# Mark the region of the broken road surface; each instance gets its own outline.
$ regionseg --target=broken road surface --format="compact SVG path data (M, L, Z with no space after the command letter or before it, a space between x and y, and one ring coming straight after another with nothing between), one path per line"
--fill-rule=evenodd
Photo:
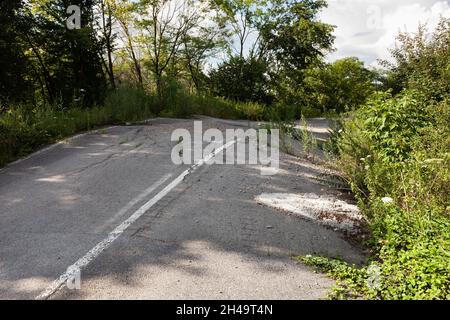
M6 299L134 299L322 299L334 281L294 261L292 255L313 254L341 257L356 264L363 259L360 250L347 242L343 234L313 221L282 213L275 208L258 203L255 199L260 195L273 193L330 195L336 192L312 179L321 171L320 167L281 152L279 173L274 176L262 176L258 167L247 165L204 165L187 175L177 184L172 183L190 166L172 164L171 151L175 143L170 141L171 134L177 127L192 130L193 120L155 119L144 125L109 128L81 135L0 170L0 297ZM65 284L54 288L55 282L68 268L92 251L81 271L81 289L69 290ZM204 118L203 127L234 128L233 124ZM110 243L108 239L125 222L126 226ZM147 211L145 205L153 199L157 199ZM138 211L137 219L128 220ZM102 243L108 243L103 249L97 246Z

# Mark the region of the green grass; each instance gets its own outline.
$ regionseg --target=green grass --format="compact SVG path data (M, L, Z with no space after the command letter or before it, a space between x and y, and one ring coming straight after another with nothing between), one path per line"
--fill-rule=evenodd
M134 89L125 89L110 94L106 100L104 106L85 109L77 107L62 110L51 106L45 106L33 108L28 106L18 106L10 109L0 116L0 166L30 153L42 146L62 139L77 133L112 124L121 124L126 121L142 119L153 117L151 98Z
M338 281L337 282L328 295L329 299L337 300L352 299L356 299L369 296L371 291L367 286L367 282L370 276L366 268L359 268L354 265L351 266L342 260L338 259L332 259L325 257L306 255L308 256L302 256L294 257L297 261L312 267L319 272L324 273Z
M121 88L108 94L103 106L95 106L91 108L82 108L75 106L71 108L63 109L53 106L45 106L33 107L26 105L11 107L4 113L0 115L0 167L16 159L24 156L47 144L53 143L74 134L109 125L118 125L140 121L158 116L171 117L188 117L194 114L230 119L240 119L261 120L266 117L266 107L253 103L245 103L235 102L220 98L196 95L188 95L181 91L165 97L164 109L158 113L159 107L156 97L141 90L133 88Z

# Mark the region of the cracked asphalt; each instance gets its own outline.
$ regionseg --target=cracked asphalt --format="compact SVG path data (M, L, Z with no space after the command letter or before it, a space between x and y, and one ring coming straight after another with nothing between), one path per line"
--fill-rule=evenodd
M357 264L365 258L362 251L347 241L343 234L311 221L294 217L256 203L255 197L262 193L309 193L339 195L337 191L318 183L313 177L324 170L304 160L281 153L279 175L262 176L258 167L247 165L204 165L191 174L152 207L81 271L81 290L69 290L65 285L48 298L53 299L322 299L334 281L294 261L291 255L316 254L342 258ZM193 129L193 120L155 119L144 125L107 128L76 137L0 170L0 299L34 299L75 262L84 255L134 212L187 169L188 165L174 165L171 160L171 151L175 143L170 141L172 131L178 128ZM247 122L233 122L204 118L202 126L224 130ZM325 122L317 120L321 129Z

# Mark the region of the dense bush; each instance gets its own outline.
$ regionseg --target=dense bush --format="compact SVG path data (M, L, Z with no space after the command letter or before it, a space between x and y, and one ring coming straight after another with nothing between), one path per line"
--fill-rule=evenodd
M223 63L217 69L212 71L210 75L210 85L211 93L217 96L228 98L237 101L247 101L268 104L272 102L273 98L270 93L270 82L267 75L268 71L268 65L265 61L251 57L247 59L239 57L232 57L230 60Z
M337 291L341 298L343 292L363 295L370 298L393 299L450 299L450 99L448 69L450 65L449 37L450 21L443 19L434 34L427 38L423 26L416 35L403 34L399 36L400 44L393 52L394 62L387 73L391 92L377 94L362 108L347 115L340 127L333 136L334 150L338 155L337 164L350 183L362 208L372 232L371 244L376 252L374 264L379 267L378 284L375 288L367 283L368 267L351 273L348 266L321 258L303 258L304 262L314 265L340 279L342 283Z
M361 105L365 103L375 90L374 79L375 81L375 73L365 68L364 63L356 58L345 58L323 66L312 68L305 71L305 78L304 82L305 90L305 103L308 108L320 113L324 113L333 110L339 113L356 109Z
M134 88L125 87L111 92L106 98L104 108L108 114L112 123L122 123L140 120L153 117L156 114L158 106L157 107L158 102L155 96L149 95L142 90Z
M339 166L350 182L368 221L373 235L372 244L378 254L380 273L380 286L375 290L360 290L370 297L386 299L450 299L450 179L450 107L448 98L438 102L432 101L425 95L416 91L407 91L393 98L386 94L379 95L345 121L337 139L340 157L338 161Z
M398 44L395 49L391 50L393 61L384 61L384 65L390 69L384 82L388 88L392 88L395 94L406 88L419 90L431 100L441 100L450 93L450 56L449 52L450 38L450 19L446 18L442 18L433 34L428 33L426 25L422 25L417 32L412 34L404 32L399 34L397 38Z

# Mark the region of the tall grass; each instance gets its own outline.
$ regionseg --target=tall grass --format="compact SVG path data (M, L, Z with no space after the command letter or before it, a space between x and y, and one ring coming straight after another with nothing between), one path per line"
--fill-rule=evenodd
M90 108L83 108L75 106L71 108L63 109L57 106L47 106L31 107L27 105L20 105L11 107L4 113L0 115L0 167L35 150L43 145L51 143L80 132L90 130L94 128L112 124L123 124L148 119L156 116L177 117L188 117L194 114L204 115L229 119L239 119L262 120L267 117L266 107L255 103L241 103L204 95L190 95L179 90L168 93L164 100L164 109L158 113L161 102L153 95L147 93L140 89L123 87L115 91L110 92L105 100L104 105Z

